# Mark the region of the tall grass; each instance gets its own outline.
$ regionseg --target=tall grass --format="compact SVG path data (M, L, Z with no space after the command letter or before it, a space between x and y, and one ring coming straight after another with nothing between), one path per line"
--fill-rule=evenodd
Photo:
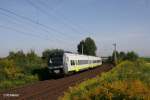
M146 61L146 62L150 63L150 57L142 57L140 58Z
M22 67L17 65L15 61L12 59L4 59L0 60L0 91L7 89L13 88L26 84L32 83L39 80L38 76L35 73L34 75L31 73L32 69L35 69L35 66L34 68L30 68L30 70L28 67L28 71L24 70L26 69Z
M150 100L150 78L150 65L145 64L145 62L141 60L138 60L134 62L129 61L125 61L121 63L110 71L111 72L104 73L100 76L97 76L97 77L86 81L80 84L73 87L70 87L68 91L64 93L64 96L59 98L59 99L64 100L130 100L128 99L135 100Z
M27 75L29 76L25 76L20 79L6 79L0 82L0 90L2 91L8 89L15 88L26 84L30 84L35 82L38 81L38 77L34 75Z

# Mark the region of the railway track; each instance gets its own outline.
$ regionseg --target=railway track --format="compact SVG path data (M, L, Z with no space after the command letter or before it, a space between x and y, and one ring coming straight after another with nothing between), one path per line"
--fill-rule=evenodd
M72 86L90 78L92 78L99 74L103 72L109 71L114 66L106 64L108 65L103 65L99 67L89 70L84 71L67 77L55 79L45 80L47 81L42 81L32 84L24 86L19 88L8 90L1 92L0 93L0 100L57 100L58 97L64 94L63 93L63 92L68 89L69 86ZM11 94L17 94L17 97L10 95ZM3 95L6 94L8 95Z

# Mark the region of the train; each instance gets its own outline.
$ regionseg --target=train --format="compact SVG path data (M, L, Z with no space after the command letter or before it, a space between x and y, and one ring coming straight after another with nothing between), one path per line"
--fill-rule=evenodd
M96 67L102 65L102 59L101 57L91 56L79 54L71 53L62 53L64 54L55 55L55 56L50 58L49 60L49 64L48 68L50 73L55 74L64 74L66 75L72 72L77 72L88 69Z

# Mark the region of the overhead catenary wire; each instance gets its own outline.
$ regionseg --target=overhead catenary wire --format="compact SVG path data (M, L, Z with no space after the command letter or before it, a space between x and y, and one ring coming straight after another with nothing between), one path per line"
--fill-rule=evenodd
M78 24L72 23L70 19L65 16L63 16L63 15L60 11L59 14L64 21L66 25L67 23L69 27L70 26L72 30L77 31L75 32L79 32L76 34L82 34L86 35L88 33L92 33L86 30L87 31L83 31L83 27L79 26ZM37 2L41 3L39 4L44 6L46 7L48 7L50 6L46 3L40 0L37 0ZM51 8L51 12L52 10L55 14L56 12L53 11L53 8ZM82 32L78 30L81 30L82 28ZM59 17L58 15L57 17Z
M55 29L56 28L52 28L46 25L39 22L37 23L38 22L30 18L16 13L10 10L2 8L0 8L1 11L4 11L8 13L16 16L30 22L39 26L42 27L41 29L46 32L49 33L50 31L48 30L54 31L66 39L63 40L67 41L65 40L71 37L67 35L64 35L64 33ZM68 43L72 42L73 41L69 41ZM42 29L43 28L45 29ZM80 28L80 30L81 30L81 29ZM77 33L78 33L78 32L77 31ZM80 33L79 32L79 34L80 34Z
M40 26L40 30L42 30L46 33L50 33L50 31L53 31L59 34L58 39L60 41L64 41L62 42L67 41L65 42L72 44L69 42L73 42L71 41L67 42L69 41L65 40L71 37L72 37L74 36L64 35L65 33L62 32L52 27L52 28L49 26L39 22L39 19L34 20L30 18L16 13L10 10L4 8L0 8L0 10L8 13L12 15L14 15L18 17L34 24L38 26ZM72 26L70 23L68 26L67 24L67 19L69 23L69 20L66 18L62 16L62 18L66 21L61 21L66 23L63 25L67 25L69 28L70 26L70 29L80 35L83 33L78 31L82 30L82 28L78 29L77 29L73 27ZM52 40L47 37L45 37L45 38L39 35L36 35L32 33L31 36L33 37L42 38L44 40ZM29 32L24 32L19 30L18 33L20 32L20 34L23 33L24 35L28 33ZM10 27L11 28L7 28L9 29L17 32L17 31ZM7 25L5 28L6 30ZM76 26L78 25L73 25L75 26ZM62 38L60 38L61 35ZM37 10L38 12L38 7ZM3 28L5 27L0 27ZM66 39L61 39L64 38Z
M39 10L39 11L47 16L48 16L49 19L50 14L46 12L44 12L46 11L40 8L40 7L33 3L29 0L26 1L32 6ZM75 38L69 34L68 34L64 37L73 38ZM61 34L66 34L66 33L59 31L57 31ZM56 17L56 16L55 15L55 17ZM58 19L57 18L57 20L58 20ZM47 27L48 27L48 26L47 25Z
M1 30L2 28L7 30L11 30L17 32L19 34L30 37L31 39L31 37L33 38L42 39L40 40L52 41L48 38L42 37L40 35L36 35L30 32L26 32L13 28L8 26L0 25ZM55 46L61 46L57 44L51 44L51 46L57 47ZM71 44L70 43L70 45L71 45Z
M31 39L31 37L34 38L41 39L42 40L51 41L47 38L42 37L38 35L37 35L27 32L22 31L8 26L0 25L0 29L1 28L8 30L11 30L17 32L19 34L30 37ZM54 47L58 44L51 44L51 46L55 46Z
M0 25L0 29L1 28L12 30L20 34L27 35L25 36L30 36L36 38L44 40L48 40L49 42L49 39L48 38L44 38L39 35L37 35L30 33L22 31L19 30L8 26Z
M51 31L47 31L49 30L53 31L57 33L63 37L63 38L68 39L66 35L65 37L63 32L62 34L62 32L55 29L46 25L39 22L37 23L36 21L24 16L18 14L14 12L7 9L1 8L0 6L0 10L11 14L23 19L30 22L38 25L46 29L48 29L45 31L49 32Z
M59 38L54 39L56 38L49 38L49 40L53 40L51 39L56 40L63 42L61 41L65 41L65 39L63 40ZM9 18L10 18L12 17L4 13L0 12L0 14ZM18 23L14 22L14 20L10 20L8 21L14 24L16 24ZM49 31L42 29L40 29L47 33L48 31L49 33ZM66 40L65 44L67 42ZM17 18L16 20L18 21ZM14 19L14 18L13 17L13 19ZM21 28L22 28L22 27L21 26ZM24 29L25 29L25 28L24 27ZM36 33L37 33L37 32L36 31ZM40 32L40 34L41 34L41 33ZM47 36L46 37L47 39Z
M67 18L62 15L64 14L60 14L60 16L57 16L53 14L45 11L43 10L34 3L34 4L30 1L28 0L31 5L37 9L38 9L43 13L48 16L53 16L58 19L60 18L61 15L61 18L65 21L58 20L60 21L66 26L67 25L69 27L71 27L69 28L77 34L79 35L77 36L84 37L81 39L83 39L86 37L84 36L89 37L91 36L88 34L92 34L92 33L88 31L84 32L79 31L79 30L83 30L84 29L79 26L75 24L72 24L70 20ZM44 7L50 7L47 5L48 4L39 0L36 1L40 3L38 4L41 5ZM51 12L53 11L53 8L51 8ZM71 26L76 26L76 28L75 28ZM80 29L75 29L78 27ZM99 40L98 43L100 43Z
M68 29L70 29L75 32L75 33L79 35L82 36L83 32L81 32L80 31L72 27L71 25L68 25L66 22L66 21L63 21L58 18L59 17L53 14L49 13L49 12L47 12L46 10L44 10L41 7L30 1L30 0L27 0L27 1L31 6L35 7L36 9L39 9L39 11L41 11L41 13L45 14L46 16L48 16L49 19L49 16L54 16L55 19L57 19L57 21L61 22L65 26L69 27ZM40 2L40 5L42 4L43 6L46 6L43 2ZM74 38L74 36L72 38ZM81 29L80 29L81 30ZM74 34L75 35L75 34ZM71 37L71 36L70 37Z

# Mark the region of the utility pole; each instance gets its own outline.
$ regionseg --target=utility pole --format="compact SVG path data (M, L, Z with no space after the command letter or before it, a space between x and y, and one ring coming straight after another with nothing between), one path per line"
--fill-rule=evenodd
M113 44L114 48L114 60L116 66L117 64L117 58L116 51L117 53L116 47L116 43Z
M82 43L82 45L82 56L83 54L83 50L84 48Z

